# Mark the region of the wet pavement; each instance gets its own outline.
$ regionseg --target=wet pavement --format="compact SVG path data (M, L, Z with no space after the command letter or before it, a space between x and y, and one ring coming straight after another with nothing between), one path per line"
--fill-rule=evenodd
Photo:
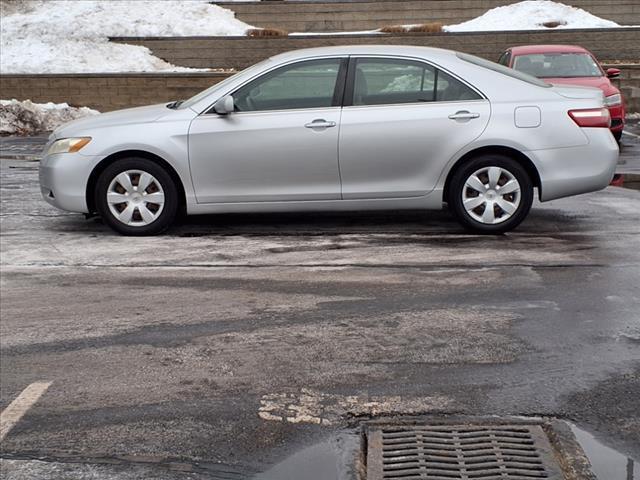
M7 158L29 160L37 160L41 158L43 149L48 139L48 134L30 136L0 136L0 158Z
M640 175L640 121L634 120L635 121L629 122L621 140L621 152L617 173L637 176Z
M593 472L599 480L605 480L609 479L614 480L635 480L640 479L640 462L629 457L609 447L601 442L591 434L572 424L571 429L591 463Z
M464 234L447 212L400 212L360 214L222 215L190 218L161 238L125 238L114 235L98 220L55 210L38 198L37 162L0 160L2 319L0 341L0 410L6 407L26 386L41 379L53 384L2 442L2 474L12 480L31 478L58 479L295 478L302 463L320 479L354 479L358 426L361 419L396 414L550 415L571 420L599 442L621 453L608 480L616 480L630 460L640 460L640 192L612 187L602 192L535 205L530 217L516 232L494 238Z

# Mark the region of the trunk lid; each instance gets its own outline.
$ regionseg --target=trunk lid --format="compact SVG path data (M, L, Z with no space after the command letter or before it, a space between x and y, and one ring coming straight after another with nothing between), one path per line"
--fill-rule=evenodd
M574 99L592 99L598 101L598 105L604 105L604 92L599 88L568 85L556 85L551 88L555 93L565 98Z

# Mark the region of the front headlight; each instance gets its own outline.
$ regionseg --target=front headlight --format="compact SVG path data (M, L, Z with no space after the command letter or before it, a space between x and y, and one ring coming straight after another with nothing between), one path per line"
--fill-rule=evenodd
M60 139L54 142L49 148L47 152L47 155L62 153L72 153L77 152L81 149L91 141L91 137L78 137L76 138L68 138Z
M621 94L616 94L605 97L604 105L608 107L619 105L623 102L622 101Z

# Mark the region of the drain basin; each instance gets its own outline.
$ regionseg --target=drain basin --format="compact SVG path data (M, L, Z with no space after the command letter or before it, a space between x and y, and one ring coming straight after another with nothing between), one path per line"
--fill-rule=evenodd
M392 425L370 426L367 433L367 480L532 480L536 479L563 480L563 475L553 456L552 448L546 435L540 425L513 424L513 425Z

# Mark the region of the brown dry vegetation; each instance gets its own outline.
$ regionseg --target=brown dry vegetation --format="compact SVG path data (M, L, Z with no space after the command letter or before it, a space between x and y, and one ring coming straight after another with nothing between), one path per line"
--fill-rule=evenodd
M247 36L256 37L261 37L288 36L289 32L285 30L276 28L253 28L247 30L246 33Z
M405 27L401 25L389 25L383 27L379 29L380 32L387 33L404 33L407 31L406 27Z
M418 25L411 26L408 30L410 32L438 33L443 31L443 24L439 22L429 22L431 23L426 23Z
M407 26L401 25L390 25L382 27L379 31L385 33L438 33L443 31L443 27L442 23L438 22L432 22L416 25Z
M565 21L561 20L559 21L549 21L542 23L542 27L543 26L547 28L555 28L562 25L566 25L568 23Z

